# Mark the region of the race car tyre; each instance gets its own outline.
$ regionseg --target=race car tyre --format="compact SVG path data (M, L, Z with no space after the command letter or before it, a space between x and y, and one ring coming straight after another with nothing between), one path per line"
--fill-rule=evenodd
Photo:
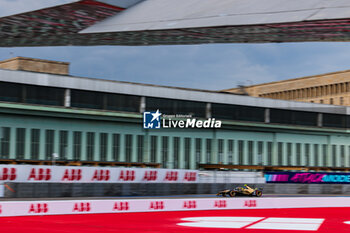
M235 197L236 193L235 191L230 191L229 194L230 197Z
M258 190L256 192L256 196L259 197L263 196L262 195L262 192Z

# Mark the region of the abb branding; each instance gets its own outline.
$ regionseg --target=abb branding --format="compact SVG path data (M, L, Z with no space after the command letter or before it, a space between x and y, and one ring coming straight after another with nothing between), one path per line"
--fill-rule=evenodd
M154 210L163 210L165 206L164 203L164 201L151 201L150 204L149 209Z
M73 212L90 212L91 210L91 206L90 202L77 202L79 203L75 203L73 208Z
M164 179L166 181L177 181L178 179L178 175L179 177L178 171L168 171L167 170L166 175Z
M257 201L255 200L246 200L244 203L244 207L257 207Z
M263 209L262 207L269 209L292 208L301 208L324 207L350 207L350 203L347 197L341 197L333 198L327 197L297 198L271 198L267 197L260 200L240 198L215 198L169 199L138 199L116 200L82 200L80 201L68 200L36 202L30 201L4 201L0 202L0 218L4 216L48 215L77 214L101 213L136 212L172 211L210 210L221 209L245 209L258 208Z
M33 213L37 214L42 213L40 214L44 213L48 213L49 210L48 205L47 203L34 203L32 204L31 204L28 212L29 214Z
M28 178L28 180L43 181L47 181L51 180L51 170L50 168L44 169L45 168L41 168L35 169L37 168L32 168Z
M80 181L82 178L82 169L65 169L64 176L63 174L62 181Z
M124 181L134 181L135 179L135 171L133 170L121 170L119 177L119 180Z
M196 181L197 179L197 172L186 172L184 178L185 181Z
M192 200L188 201L184 201L183 205L183 209L196 209L197 207L197 202L195 200Z
M48 182L59 183L61 182L68 183L121 183L126 182L141 183L155 182L160 183L186 183L191 182L195 183L198 182L198 171L194 170L168 169L129 168L105 167L95 168L97 167L84 167L62 166L14 165L0 165L0 181L13 182Z
M95 171L91 180L94 181L109 181L110 179L110 170L95 170Z
M7 180L12 181L16 179L17 177L17 172L16 168L9 168L3 167L1 170L0 180L4 181Z
M217 200L216 202L215 200L214 207L215 208L226 208L227 207L227 203L226 200Z
M144 181L155 181L157 180L157 176L158 172L156 171L145 171L143 178Z
M118 202L115 202L113 207L113 211L125 211L129 210L129 202L127 201L122 201Z

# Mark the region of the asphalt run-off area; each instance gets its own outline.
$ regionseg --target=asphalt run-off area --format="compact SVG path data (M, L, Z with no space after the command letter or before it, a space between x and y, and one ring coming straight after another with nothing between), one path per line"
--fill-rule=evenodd
M40 216L0 217L1 232L12 233L16 232L37 233L80 232L89 233L112 232L123 232L127 233L150 232L155 233L159 232L176 233L187 232L191 233L202 232L214 233L225 232L258 232L262 233L273 232L284 232L288 233L299 232L325 232L329 233L336 232L340 233L345 232L350 232L350 208L340 207L330 207L326 208L303 208L281 209L259 209L225 210L185 211L159 212L125 213L105 214L56 215Z

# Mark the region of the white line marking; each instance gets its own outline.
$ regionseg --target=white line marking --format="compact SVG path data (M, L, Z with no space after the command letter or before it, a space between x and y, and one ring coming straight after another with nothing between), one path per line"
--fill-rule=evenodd
M290 230L302 230L317 231L318 229L321 225L323 223L324 219L320 219L300 218L269 218L267 219L262 221L247 228L250 229L269 229Z
M257 229L292 230L296 230L317 231L325 219L317 218L270 218L264 219L264 217L192 217L188 218L182 218L181 220L190 222L180 223L176 225L191 227L219 228L233 228L237 229L247 227L248 225L247 229ZM347 221L346 224L350 224L350 221ZM256 221L263 220L260 222Z
M192 222L183 223L179 223L176 225L191 227L195 227L216 228L233 228L237 229L242 228L262 219L264 219L261 217L194 217L190 218L183 218L180 220L186 221L190 221Z

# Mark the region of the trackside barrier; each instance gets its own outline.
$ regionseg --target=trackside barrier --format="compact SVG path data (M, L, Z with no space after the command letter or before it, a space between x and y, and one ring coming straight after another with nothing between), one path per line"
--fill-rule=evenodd
M126 168L104 167L84 167L62 166L49 166L27 165L0 165L0 183L5 182L18 182L22 183L26 182L37 183L198 183L198 170L171 169L160 169L138 168Z
M32 201L0 202L0 217L13 216L57 215L80 214L105 213L149 212L160 211L178 211L201 210L214 210L237 209L264 209L287 208L300 208L323 207L350 207L350 198L342 197L315 197L309 198L302 197L298 198L239 198L235 199L225 198L220 198L180 199L143 199L109 200L83 200L75 201L71 200L65 201Z

